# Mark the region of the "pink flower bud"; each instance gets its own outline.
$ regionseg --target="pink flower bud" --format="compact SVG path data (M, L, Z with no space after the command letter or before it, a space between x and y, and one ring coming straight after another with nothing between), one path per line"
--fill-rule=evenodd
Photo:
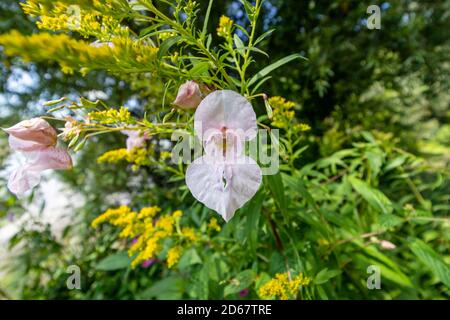
M18 139L22 140L24 141L18 141L13 139L13 141L10 140L11 147L17 150L22 151L30 151L30 149L36 150L40 147L53 146L56 144L57 134L55 130L50 125L48 122L40 118L32 118L34 119L26 120L22 121L11 127L4 130L11 136ZM31 144L35 142L35 145ZM25 142L29 142L28 144Z
M199 85L194 81L188 81L179 87L177 96L173 104L179 107L184 109L195 108L199 105L202 100L202 97Z
M396 245L389 241L385 240L381 240L380 243L379 242L381 248L387 250L392 250L396 248Z

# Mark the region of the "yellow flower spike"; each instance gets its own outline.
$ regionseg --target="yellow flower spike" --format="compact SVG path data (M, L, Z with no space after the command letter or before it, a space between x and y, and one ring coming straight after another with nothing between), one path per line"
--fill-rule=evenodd
M190 227L183 227L181 230L181 232L182 236L186 238L191 241L196 241L198 237L197 236L194 229Z
M171 152L166 151L162 151L160 154L160 158L161 160L165 160L169 158L171 158L172 154Z
M138 219L151 218L153 218L156 214L160 212L161 210L159 207L155 206L151 207L145 207L141 209L138 215Z
M232 20L228 17L224 15L223 14L220 18L219 23L219 27L218 25L217 32L218 36L225 37L227 37L231 35L231 31L233 24L233 20Z
M167 262L168 268L172 268L175 264L177 264L181 256L182 252L182 247L180 246L177 246L170 248L167 254Z
M275 278L272 279L259 288L258 292L260 297L264 299L271 299L278 298L282 300L295 299L300 288L300 286L305 286L310 284L311 279L305 276L301 273L299 274L290 281L287 273L282 274L276 274Z
M174 230L174 218L171 216L166 215L159 218L155 225L157 228L161 229L168 235L172 235Z
M176 218L180 218L183 214L184 213L180 210L177 210L172 213L172 217Z
M105 222L110 222L108 221L114 220L123 215L125 215L131 212L131 209L127 206L120 206L120 207L113 209L109 209L107 210L95 219L92 221L91 225L94 229L95 228L99 225Z

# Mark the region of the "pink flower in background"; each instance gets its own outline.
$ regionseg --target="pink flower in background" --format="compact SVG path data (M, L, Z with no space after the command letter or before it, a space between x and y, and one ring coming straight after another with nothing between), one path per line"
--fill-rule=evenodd
M127 150L130 151L134 149L135 148L141 148L145 146L145 141L149 139L149 135L148 132L142 132L138 130L123 130L122 133L128 136L127 140L126 141Z
M244 289L239 292L239 296L243 298L248 296L249 292L249 290L250 289L246 288Z
M199 105L202 100L202 96L200 88L198 84L194 81L188 81L180 86L178 91L177 96L173 104L179 107L184 109L195 108Z
M261 183L262 177L261 169L253 159L244 155L243 151L245 142L256 137L257 129L256 116L250 103L242 96L234 91L226 90L219 90L208 95L200 104L196 110L194 128L196 134L202 142L206 154L198 158L189 165L186 172L186 183L193 196L209 208L216 211L228 222L233 216L236 210L243 206L257 191Z
M381 248L387 250L394 250L396 247L396 245L389 241L385 240L381 240L379 243Z
M8 189L15 194L20 196L37 185L40 181L41 173L48 169L70 169L72 165L71 157L65 149L55 147L57 139L55 130L44 120L40 118L29 119L3 130L9 133L9 144L12 149L23 153L27 159L26 163L13 171L8 181Z
M151 259L146 260L141 263L141 267L143 268L147 268L149 267L156 262L156 259L155 258L151 258Z

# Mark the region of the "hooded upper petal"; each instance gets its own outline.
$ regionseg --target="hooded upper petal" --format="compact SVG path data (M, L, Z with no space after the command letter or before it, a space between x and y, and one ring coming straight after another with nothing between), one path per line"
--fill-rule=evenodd
M186 170L186 183L191 192L196 199L204 204L209 208L216 211L227 221L232 218L236 210L243 206L248 200L252 198L257 191L261 183L262 176L261 169L254 160L249 157L243 156L235 164L219 162L215 159L207 155L196 159Z
M26 191L30 190L38 184L39 184L41 176L41 171L37 171L33 170L30 166L27 165L20 167L13 171L9 178L7 186L10 191L15 194L19 196L23 195Z
M210 139L211 135L216 135L218 132L231 131L240 136L241 140L251 140L256 136L257 128L256 115L251 105L245 97L231 90L218 90L211 93L204 98L196 110L194 127L196 135L203 141Z
M200 88L198 84L194 81L187 81L179 87L178 93L176 98L173 104L185 109L191 108L195 108L199 105L202 100L202 96Z
M25 120L18 123L10 128L4 129L7 133L16 138L21 139L26 141L30 141L34 142L43 146L53 146L56 144L57 134L54 128L50 126L48 122L43 119L39 118L32 118L34 119Z

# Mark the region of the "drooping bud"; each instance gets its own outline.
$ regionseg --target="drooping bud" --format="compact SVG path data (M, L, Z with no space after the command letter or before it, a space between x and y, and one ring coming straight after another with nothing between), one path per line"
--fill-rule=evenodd
M179 87L177 96L173 104L179 107L184 109L195 108L199 105L202 100L202 96L200 88L198 84L194 81L188 81Z
M4 130L11 136L18 139L34 143L43 147L56 145L57 134L55 130L48 122L43 119L39 118L32 118L34 119L26 120L22 121L11 127ZM23 151L22 147L19 145L21 144L14 140L12 144L10 140L11 148L18 148L15 150Z

